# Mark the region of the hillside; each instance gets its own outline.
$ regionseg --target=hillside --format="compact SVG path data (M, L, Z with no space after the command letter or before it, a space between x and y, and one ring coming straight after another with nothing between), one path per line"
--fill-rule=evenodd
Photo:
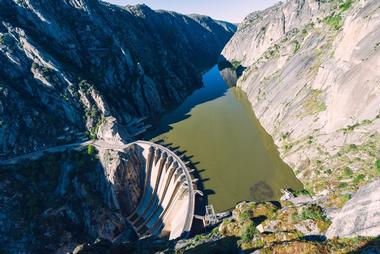
M266 10L250 14L239 27L237 32L223 50L222 54L231 64L233 70L238 69L242 72L236 85L246 92L256 115L264 127L273 137L282 157L294 170L297 176L311 193L321 194L332 198L342 192L351 192L378 176L376 162L379 158L380 144L380 71L380 34L379 1L372 0L366 1L321 1L320 6L317 1L309 0L303 1L292 0L272 7Z
M145 128L138 123L139 119L160 113L179 103L196 88L201 86L200 74L216 62L220 52L235 30L233 25L200 16L190 17L171 12L154 11L144 5L120 7L95 0L42 1L4 0L0 4L0 157L4 158L33 151L63 143L70 143L88 137L92 138L96 137L115 142L134 139L134 135Z

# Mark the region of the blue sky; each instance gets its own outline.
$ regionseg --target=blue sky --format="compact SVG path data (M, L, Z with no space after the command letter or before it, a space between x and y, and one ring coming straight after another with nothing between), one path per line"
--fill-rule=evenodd
M246 15L256 10L264 9L278 2L278 0L104 0L112 3L121 5L132 4L140 4L144 3L154 9L159 9L170 10L186 14L190 14L194 13L207 15L217 19L238 23L242 21Z

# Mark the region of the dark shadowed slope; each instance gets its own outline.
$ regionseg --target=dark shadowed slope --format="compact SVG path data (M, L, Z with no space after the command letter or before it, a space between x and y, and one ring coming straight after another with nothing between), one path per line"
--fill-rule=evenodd
M111 141L123 139L132 139L133 133L137 131L132 125L137 118L161 112L169 107L182 101L193 89L201 84L200 73L215 62L222 48L235 31L233 26L204 17L189 17L175 13L162 11L156 12L143 5L122 8L95 0L26 1L20 0L1 0L0 8L0 156L5 157L37 150L62 143L70 143L84 137L80 133L87 131L91 134Z

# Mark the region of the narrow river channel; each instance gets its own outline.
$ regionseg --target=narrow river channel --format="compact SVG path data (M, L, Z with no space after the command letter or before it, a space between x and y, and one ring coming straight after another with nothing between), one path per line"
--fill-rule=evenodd
M245 94L238 87L229 88L222 78L217 65L203 76L204 87L200 88L185 100L183 104L172 111L162 116L152 130L147 134L146 139L157 140L163 139L167 143L171 143L186 152L187 156L193 156L191 160L198 163L196 166L203 181L205 192L208 196L208 203L213 204L217 212L232 208L237 203L243 200L277 200L281 197L280 189L285 188L301 189L302 185L295 176L290 167L285 164L280 158L271 136L268 135L257 120Z

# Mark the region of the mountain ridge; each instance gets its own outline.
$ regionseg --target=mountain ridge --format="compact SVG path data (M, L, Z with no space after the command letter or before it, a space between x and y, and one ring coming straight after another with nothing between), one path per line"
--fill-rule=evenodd
M44 3L40 1L19 1L3 0L1 4L0 16L2 21L0 25L1 37L0 49L1 67L0 76L2 88L1 98L2 102L0 140L2 157L26 153L63 143L84 138L84 131L91 137L105 138L115 142L134 139L133 135L140 132L144 128L135 124L141 118L160 113L181 102L188 94L201 85L200 74L215 63L222 48L234 32L209 19L205 24L184 15L165 12L156 12L145 6L124 8L95 0L63 1Z

